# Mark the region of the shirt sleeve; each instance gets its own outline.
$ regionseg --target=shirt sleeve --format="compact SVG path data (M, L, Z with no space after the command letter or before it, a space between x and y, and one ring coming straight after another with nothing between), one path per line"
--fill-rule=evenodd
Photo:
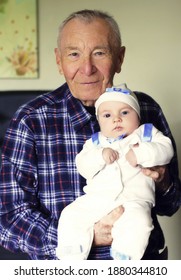
M169 126L161 109L160 110L159 116L157 122L159 122L161 127L162 127L161 131L162 131L164 135L168 136L171 139L173 148L174 150L174 154L169 164L167 165L169 170L170 178L170 185L173 185L172 186L169 191L165 194L165 192L159 192L156 187L156 197L155 195L156 200L155 207L156 213L162 216L164 215L169 216L171 216L176 213L179 208L181 204L181 182L179 176L179 172L178 161L176 144L172 134L170 130Z
M139 146L137 147L132 147L137 159L137 164L138 164L145 168L150 167L158 166L168 164L172 158L174 154L174 152L170 138L163 135L163 133L158 130L153 126L152 127L151 141L143 141L139 142ZM139 138L143 138L142 137L144 130L144 125L143 125L136 131L140 132Z
M55 251L57 236L56 230L57 226L57 220L53 218L49 212L40 202L38 195L38 181L37 166L36 149L32 132L25 124L23 121L19 122L14 118L6 134L4 144L2 155L2 167L0 177L0 195L1 199L0 208L0 216L1 220L0 229L0 236L1 244L6 248L14 252L18 252L20 250L29 254L33 259L56 259L55 255Z

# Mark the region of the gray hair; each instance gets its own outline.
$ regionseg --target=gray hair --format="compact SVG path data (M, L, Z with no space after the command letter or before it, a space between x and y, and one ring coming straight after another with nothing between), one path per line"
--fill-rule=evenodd
M78 19L83 21L87 23L91 23L94 20L99 18L105 20L109 25L112 30L112 35L114 39L117 48L118 48L122 45L121 38L120 30L118 25L114 18L106 12L103 12L99 10L91 10L85 9L83 10L82 10L72 13L60 24L59 29L57 41L57 45L59 46L61 38L62 31L64 27L70 20L74 19Z

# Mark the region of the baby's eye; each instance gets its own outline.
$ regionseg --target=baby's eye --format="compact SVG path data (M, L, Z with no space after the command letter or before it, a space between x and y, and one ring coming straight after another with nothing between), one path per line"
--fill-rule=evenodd
M112 115L108 113L107 113L103 115L104 118L108 118Z
M129 113L127 110L125 110L121 112L121 115L125 116L126 115Z

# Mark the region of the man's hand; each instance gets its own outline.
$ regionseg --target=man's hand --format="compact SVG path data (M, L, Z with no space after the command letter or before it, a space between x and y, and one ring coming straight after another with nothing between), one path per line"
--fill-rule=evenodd
M155 182L159 182L163 180L166 168L166 166L155 166L157 167L147 168L142 168L142 170L143 174L152 178Z
M123 214L124 210L125 209L121 206L120 206L116 208L107 215L105 216L98 222L94 225L94 246L106 246L111 245L112 241L111 231L113 226L113 225L119 217Z
M143 174L152 178L155 182L157 190L161 192L166 192L170 186L171 185L169 171L168 172L168 168L165 164L165 166L158 166L151 168L143 168L142 170Z

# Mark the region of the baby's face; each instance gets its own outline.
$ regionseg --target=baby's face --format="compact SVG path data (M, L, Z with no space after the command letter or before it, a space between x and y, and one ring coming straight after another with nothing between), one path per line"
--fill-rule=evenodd
M101 130L104 136L111 138L116 138L121 135L125 134L126 136L132 133L138 127L140 123L138 115L134 109L127 104L121 102L113 101L105 101L99 106L98 111L98 119Z

